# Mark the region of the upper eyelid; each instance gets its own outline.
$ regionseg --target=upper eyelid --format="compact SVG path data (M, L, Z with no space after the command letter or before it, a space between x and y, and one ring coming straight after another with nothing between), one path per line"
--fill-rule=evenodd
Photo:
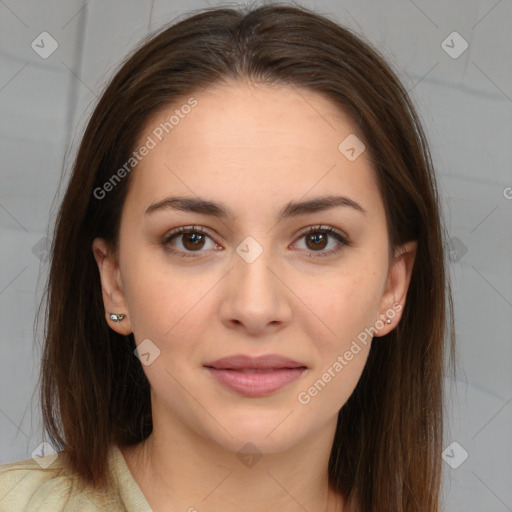
M344 232L344 231L329 225L319 224L313 224L299 230L299 233L301 236L308 233L308 232L312 230L324 231L331 231L338 234L342 236L343 238L348 239L348 234Z

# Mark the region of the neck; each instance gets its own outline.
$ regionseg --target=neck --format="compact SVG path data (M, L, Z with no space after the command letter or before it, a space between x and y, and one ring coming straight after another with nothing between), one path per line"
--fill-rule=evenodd
M317 432L309 439L283 452L243 456L228 450L195 432L191 432L178 422L171 427L153 423L153 432L145 441L133 447L121 448L131 472L153 510L160 512L175 510L210 512L216 511L233 512L242 509L248 512L266 512L277 509L281 512L314 511L343 512L343 499L340 493L328 484L328 463L336 422L332 421L322 432Z

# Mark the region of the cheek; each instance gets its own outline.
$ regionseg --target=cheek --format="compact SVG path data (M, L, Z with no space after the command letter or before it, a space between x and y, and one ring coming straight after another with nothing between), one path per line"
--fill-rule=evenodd
M363 270L359 271L357 267L347 265L347 269L332 272L321 281L316 289L315 293L307 292L309 297L305 302L312 305L311 309L316 313L316 317L323 321L316 323L321 325L329 346L340 349L361 331L374 324L376 317L379 313L379 306L382 293L384 276L383 277L384 268L371 271ZM372 268L369 261L367 266L363 264L362 268ZM377 265L373 261L373 269ZM308 290L305 285L304 290Z
M129 276L125 284L125 294L135 337L138 343L144 339L149 338L162 350L172 349L173 355L185 350L189 356L197 350L197 340L201 338L201 333L211 325L211 319L214 312L212 292L220 277L205 268L204 275L199 275L199 268L179 269L165 261L165 256L149 254L142 258L133 257L125 262Z
M331 278L322 288L322 293L317 296L315 313L323 322L313 319L308 324L309 337L316 346L317 359L310 375L297 397L298 403L305 407L304 413L319 417L337 413L346 402L355 388L362 374L370 350L372 338L367 329L374 324L378 314L379 294L377 290L380 285L377 273L360 276L339 274L337 279Z
M300 407L304 408L304 413L318 419L331 416L337 414L350 397L359 381L369 354L370 346L355 342L344 351L336 352L321 369L313 374L305 381L305 385L298 392L296 399Z
M151 338L151 335L160 338L172 327L176 317L181 314L184 316L188 301L184 301L184 294L190 294L190 288L184 280L182 275L176 272L163 248L155 246L147 246L147 242L141 237L130 236L128 232L121 235L122 256L121 265L121 272L123 276L123 288L132 324L132 328L137 340L141 336Z
M299 404L308 405L308 413L319 414L340 409L348 399L357 385L365 365L371 347L372 333L370 327L374 326L379 314L379 308L385 276L385 265L378 259L360 254L356 263L346 266L347 270L343 269L331 273L322 283L317 293L309 297L316 315L307 325L309 336L316 346L317 360L310 377L301 391L303 395L297 397ZM370 268L375 269L369 273Z

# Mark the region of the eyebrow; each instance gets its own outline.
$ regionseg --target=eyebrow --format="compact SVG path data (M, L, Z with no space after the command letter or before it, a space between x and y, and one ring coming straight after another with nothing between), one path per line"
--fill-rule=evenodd
M146 209L145 214L150 215L158 211L169 209L169 208L194 213L210 215L222 219L226 219L233 216L232 212L225 205L199 198L178 196L171 196L151 205ZM353 209L366 215L366 210L357 202L347 197L341 196L324 196L305 201L291 201L281 209L278 215L278 222L287 219L316 212L323 211L337 207L348 207Z

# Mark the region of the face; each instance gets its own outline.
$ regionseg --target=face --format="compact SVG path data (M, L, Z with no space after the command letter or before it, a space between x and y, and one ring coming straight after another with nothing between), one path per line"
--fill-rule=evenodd
M276 452L298 444L335 422L339 411L353 391L364 368L374 334L382 336L397 326L410 278L415 246L408 243L397 258L390 260L385 211L367 151L359 153L362 136L337 107L321 95L289 87L232 83L197 93L184 109L187 99L152 117L137 147L152 139L154 145L133 170L132 181L122 212L118 260L111 257L104 241L96 239L92 247L100 270L106 313L123 313L127 317L117 325L106 318L112 328L125 335L132 332L143 356L143 369L151 385L154 422L173 422L234 452L250 441L262 452ZM297 363L294 370L282 368L294 364L274 361L268 364L281 370L252 372L205 367L210 363L234 355L258 356L278 355ZM191 207L192 203L164 201L171 197L214 203L219 207ZM161 127L178 109L168 133ZM325 202L310 203L328 196L335 201L328 208ZM340 145L349 135L351 144ZM383 321L386 312L392 323Z

